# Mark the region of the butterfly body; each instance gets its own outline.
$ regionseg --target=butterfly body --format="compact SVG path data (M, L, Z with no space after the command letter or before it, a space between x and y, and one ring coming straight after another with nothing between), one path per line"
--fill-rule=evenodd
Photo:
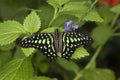
M60 32L59 29L56 29L54 33L45 33L35 34L31 36L26 38L20 42L20 46L26 48L32 47L38 49L51 60L56 59L57 57L57 53L60 52L62 57L63 58L67 59L68 61L76 49L78 47L82 45L88 45L92 43L92 39L88 36L84 34L77 32Z

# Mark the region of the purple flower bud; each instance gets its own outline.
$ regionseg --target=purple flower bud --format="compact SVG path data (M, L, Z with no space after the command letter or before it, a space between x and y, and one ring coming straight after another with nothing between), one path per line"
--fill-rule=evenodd
M78 25L77 24L73 25L73 28L71 27L73 22L74 21L70 20L66 22L65 21L64 27L65 31L69 32L72 31L76 31L74 30L78 29Z
M78 25L76 23L73 27L73 31L74 30L78 29Z
M65 25L66 26L70 26L72 24L72 20L70 20L66 22Z

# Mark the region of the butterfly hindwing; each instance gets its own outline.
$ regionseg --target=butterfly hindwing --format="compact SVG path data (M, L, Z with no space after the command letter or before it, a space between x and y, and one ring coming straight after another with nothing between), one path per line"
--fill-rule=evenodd
M32 47L38 49L45 55L49 58L51 59L49 60L52 60L56 58L57 56L56 51L54 45L54 39L53 34L49 33L41 33L39 34L35 34L27 38L26 38L20 42L20 46L25 48Z
M92 43L92 39L88 36L84 34L77 32L69 32L65 33L65 31L62 35L62 39L63 45L62 54L61 54L63 58L67 59L68 61L76 49L78 47L82 45L88 45Z

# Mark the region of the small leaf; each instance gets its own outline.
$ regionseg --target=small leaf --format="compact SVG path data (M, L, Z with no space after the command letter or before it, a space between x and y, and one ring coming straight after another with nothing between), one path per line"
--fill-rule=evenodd
M32 11L25 19L23 25L24 25L24 29L28 32L33 33L37 32L40 28L41 24L40 18L39 17L35 11Z
M58 64L66 70L76 72L74 73L78 73L79 69L78 65L75 63L71 61L66 61L65 59L59 58L58 59ZM69 67L68 68L68 66L69 66Z
M115 80L115 76L112 71L111 71L107 69L87 69L82 71L84 72L81 74L83 76L79 79L82 80L80 79L85 80Z
M33 70L30 59L15 59L9 62L1 68L0 69L0 80L32 80L33 76Z
M55 8L59 8L60 7L64 4L70 1L71 0L47 0L48 3Z
M25 56L28 57L36 50L33 48L22 48L22 50Z
M87 50L82 47L84 46L77 48L75 52L74 53L71 58L74 59L80 59L84 57L89 56L89 53L86 51Z
M111 37L113 32L112 31L110 27L108 26L100 26L96 28L92 31L92 37L94 41L93 45L104 45L109 38Z
M0 43L1 45L5 45L10 43L14 41L23 33L25 33L25 32L22 25L18 22L16 21L5 21L4 23L0 23Z
M100 16L95 10L91 10L84 18L83 20L88 21L103 22L104 21Z
M51 78L44 76L38 76L40 77L36 77L32 80L58 80L55 78Z
M112 12L120 14L120 3L119 5L112 7L111 10Z

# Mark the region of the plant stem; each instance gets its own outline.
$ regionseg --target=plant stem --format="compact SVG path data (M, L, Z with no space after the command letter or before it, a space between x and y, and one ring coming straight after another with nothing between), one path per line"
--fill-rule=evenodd
M96 59L100 52L102 48L102 46L99 46L95 52L92 58L86 66L85 69L87 69L93 67L94 62L95 64ZM94 65L94 67L95 67L95 66Z
M120 33L113 33L113 36L119 36L120 38Z
M112 23L111 24L111 28L113 28L116 21L119 16L119 14L116 14L114 18L113 19Z
M86 69L91 68L91 67L95 61L101 50L103 46L101 46L103 45L99 46L95 52L95 53L92 58L86 66L82 71L78 72L76 76L73 80L79 80L79 79L82 75L83 70Z
M51 25L55 19L56 18L58 9L56 8L54 12L54 13L53 17L48 26L49 28Z

